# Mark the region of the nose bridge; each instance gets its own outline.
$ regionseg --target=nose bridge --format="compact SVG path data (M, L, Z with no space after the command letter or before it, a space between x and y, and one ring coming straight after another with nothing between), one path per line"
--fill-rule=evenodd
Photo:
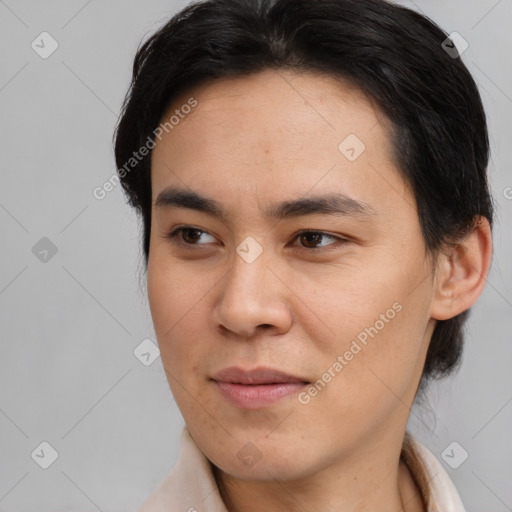
M215 321L217 325L245 337L252 336L259 326L272 327L279 332L290 328L291 316L284 293L284 286L269 268L271 264L269 258L270 253L266 254L259 243L249 237L237 246L237 253L233 256L233 266L223 280L222 290L215 306Z

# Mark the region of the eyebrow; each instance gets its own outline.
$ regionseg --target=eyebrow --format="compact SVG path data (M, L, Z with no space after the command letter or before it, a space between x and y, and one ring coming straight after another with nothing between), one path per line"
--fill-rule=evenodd
M281 219L320 214L347 216L368 217L376 214L375 210L367 204L340 193L328 193L330 194L319 195L284 201L270 205L264 212L265 216L272 219ZM229 215L220 202L201 195L193 191L169 186L159 193L155 202L155 208L184 208L196 210L213 216L225 222L229 221Z

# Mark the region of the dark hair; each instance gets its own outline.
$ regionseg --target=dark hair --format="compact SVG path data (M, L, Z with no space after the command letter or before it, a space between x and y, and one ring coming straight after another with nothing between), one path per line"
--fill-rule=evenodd
M476 84L443 30L428 18L412 10L381 0L201 0L185 7L140 46L134 60L132 80L115 133L115 158L122 186L130 203L142 216L145 265L147 271L151 218L151 157L142 159L135 169L126 171L126 164L136 151L154 138L153 134L172 100L184 91L213 79L247 75L266 69L293 69L299 71L312 71L348 80L375 101L393 125L391 136L398 168L414 193L420 222L428 251L433 254L443 246L469 233L479 215L486 217L492 226L493 208L486 177L489 148L486 118ZM443 377L460 364L463 344L463 326L469 310L451 319L438 322L433 333L425 363L420 390L428 378Z

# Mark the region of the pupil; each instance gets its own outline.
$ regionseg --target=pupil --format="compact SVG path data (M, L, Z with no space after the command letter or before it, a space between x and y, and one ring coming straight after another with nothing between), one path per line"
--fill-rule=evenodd
M321 234L317 233L306 233L308 234L304 234L303 237L304 240L308 240L309 238L309 242L306 242L305 246L310 246L308 245L311 241L313 238L312 243L314 245L319 242L322 236Z
M183 235L184 237L186 242L195 242L200 237L200 233L199 230L195 229L189 229L191 228L184 230ZM196 234L197 236L188 237L188 233L189 235L191 232ZM189 240L186 239L189 238Z

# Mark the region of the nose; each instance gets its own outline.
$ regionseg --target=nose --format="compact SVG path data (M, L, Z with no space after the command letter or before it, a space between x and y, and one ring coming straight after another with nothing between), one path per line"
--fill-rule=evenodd
M232 267L219 283L220 291L216 301L213 313L213 319L218 330L224 335L246 339L254 337L263 332L269 335L283 334L291 328L293 318L287 298L291 292L285 283L279 278L279 274L271 263L264 255L265 250L256 260L248 263L236 253Z

